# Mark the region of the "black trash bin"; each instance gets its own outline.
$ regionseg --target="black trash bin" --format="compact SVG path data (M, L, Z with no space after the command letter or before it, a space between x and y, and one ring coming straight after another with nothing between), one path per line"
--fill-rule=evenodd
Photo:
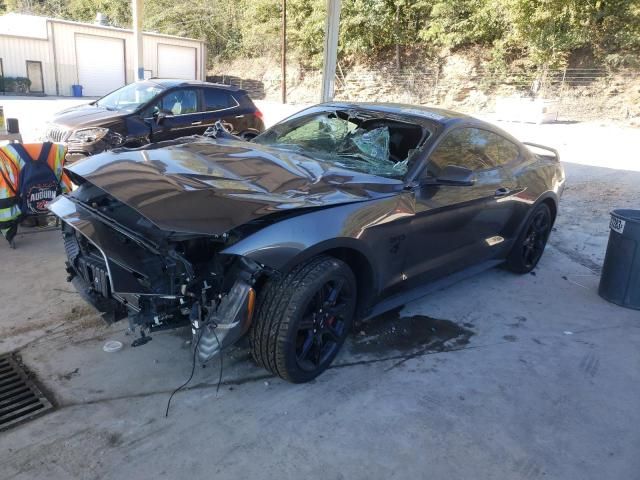
M622 209L611 211L610 234L599 286L599 295L610 302L626 307L640 310L640 210Z
M6 125L8 134L19 134L20 132L18 119L14 118L7 118Z

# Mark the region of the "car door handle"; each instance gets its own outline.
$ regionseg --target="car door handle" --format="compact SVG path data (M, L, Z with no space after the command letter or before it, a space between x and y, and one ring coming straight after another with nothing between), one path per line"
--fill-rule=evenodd
M244 115L236 115L235 118L244 118Z
M195 121L190 124L194 126L199 125L200 125L204 122L200 121Z
M495 197L503 197L508 195L512 192L511 191L509 188L503 187L501 187L497 189L494 194Z

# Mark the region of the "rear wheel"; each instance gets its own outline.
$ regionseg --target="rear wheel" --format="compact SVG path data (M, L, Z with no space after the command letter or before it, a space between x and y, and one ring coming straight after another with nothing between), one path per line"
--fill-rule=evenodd
M256 316L250 332L251 352L257 363L285 380L297 383L309 381L327 369L339 351L352 325L356 302L356 284L354 274L344 262L328 256L319 256L297 267L283 278L270 280L262 290Z
M552 217L550 209L546 204L542 203L536 207L525 226L507 258L506 267L510 270L517 273L527 273L531 271L535 268L543 253L552 227Z

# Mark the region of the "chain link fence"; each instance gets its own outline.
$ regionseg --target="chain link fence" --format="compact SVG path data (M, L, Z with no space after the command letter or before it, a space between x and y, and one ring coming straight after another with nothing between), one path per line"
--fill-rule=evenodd
M495 107L496 99L514 96L551 100L557 105L560 120L624 119L640 115L639 96L634 94L640 94L640 71L633 70L613 71L603 68L576 68L533 70L516 70L498 73L477 66L464 70L452 72L441 66L434 64L400 69L388 66L346 68L338 65L335 80L335 99L346 101L369 101L426 104L451 108L470 113L491 112ZM288 103L314 103L318 101L321 81L321 70L291 66L287 75ZM256 99L280 101L280 74L272 71L257 79L247 79L240 76L222 75L207 77L212 81L238 86L245 89Z
M446 61L440 64L428 61L421 64L418 58L399 70L394 64L348 66L338 63L335 79L335 99L345 101L370 101L433 105L470 113L487 113L495 111L496 101L513 96L550 100L556 105L561 120L627 119L632 118L640 119L640 70L625 70L613 71L605 68L523 69L497 73L478 63L462 60L456 62ZM220 73L206 77L209 81L236 86L247 90L254 99L281 102L281 79L279 66L265 61L260 67L248 58L242 69L235 71L223 65L218 66ZM55 95L72 96L72 85L78 82L76 67L72 65L57 65L57 72L50 63L43 63L41 73L34 85L28 78L13 78L16 72L0 71L0 95L7 94ZM321 73L319 69L305 68L292 63L287 68L287 102L293 104L316 104L320 98ZM127 78L133 78L133 71L127 71ZM86 88L85 95L91 93L91 89Z

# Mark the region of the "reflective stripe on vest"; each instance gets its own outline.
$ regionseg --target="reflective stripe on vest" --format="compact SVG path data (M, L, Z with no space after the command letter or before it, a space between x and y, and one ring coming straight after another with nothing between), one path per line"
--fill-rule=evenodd
M5 147L0 147L0 232L6 237L10 232L10 230L16 226L21 213L19 206L19 199L17 195L18 175L21 167L24 163L15 150Z

